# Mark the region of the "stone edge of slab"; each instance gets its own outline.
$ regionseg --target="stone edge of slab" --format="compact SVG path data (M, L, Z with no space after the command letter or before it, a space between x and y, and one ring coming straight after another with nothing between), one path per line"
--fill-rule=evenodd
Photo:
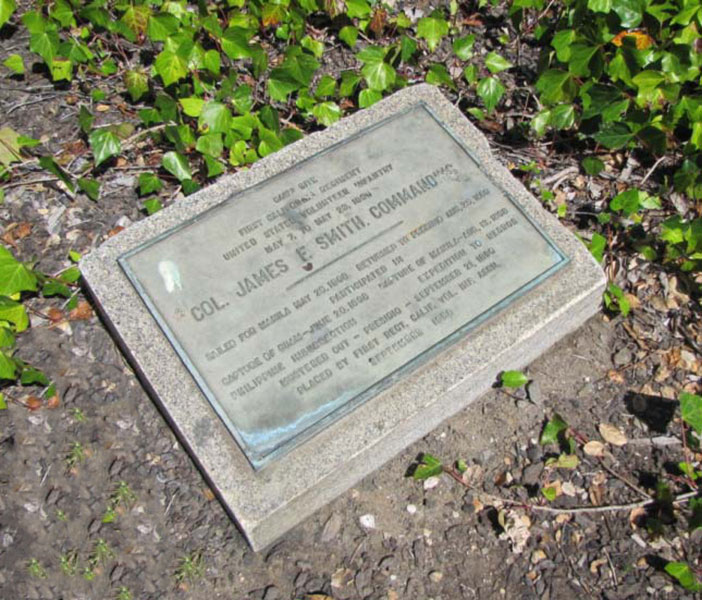
M130 358L184 442L255 549L264 547L400 451L485 392L501 369L521 367L597 311L606 279L584 245L542 208L539 203L492 155L486 138L434 87L423 84L402 90L371 107L346 118L330 128L311 135L258 162L249 170L225 177L217 183L126 229L86 256L81 263L84 278ZM420 101L425 102L456 136L469 146L487 172L553 240L570 257L570 264L475 330L465 338L379 396L373 398L302 445L256 474L208 403L117 264L116 257L238 192L266 179L369 126Z

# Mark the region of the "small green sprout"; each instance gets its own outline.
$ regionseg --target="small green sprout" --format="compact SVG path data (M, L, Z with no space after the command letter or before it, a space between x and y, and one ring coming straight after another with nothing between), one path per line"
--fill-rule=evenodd
M28 561L27 568L28 572L31 577L40 578L46 578L46 572L42 566L36 558L33 558Z

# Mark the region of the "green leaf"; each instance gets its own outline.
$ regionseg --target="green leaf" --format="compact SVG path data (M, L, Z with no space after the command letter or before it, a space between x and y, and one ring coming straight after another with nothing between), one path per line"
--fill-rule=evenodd
M540 438L539 443L542 445L559 444L559 436L568 429L568 425L558 414L554 414L552 418L545 425Z
M556 499L557 495L557 489L553 486L547 486L541 488L541 492L544 497L550 502Z
M351 26L344 26L339 32L339 38L344 42L351 48L355 47L358 35L358 28Z
M15 380L18 366L15 360L10 356L4 352L0 350L0 379Z
M6 296L0 296L0 321L4 321L8 322L14 326L14 330L19 333L27 329L29 325L29 320L24 305L11 299Z
M529 380L527 376L520 371L513 370L509 370L503 372L500 377L501 381L501 386L509 388L518 388L524 386Z
M604 294L604 299L605 307L610 310L617 310L625 317L629 314L631 306L629 302L626 298L622 289L614 283L610 283L607 288Z
M35 274L23 264L15 259L9 250L3 246L0 246L0 295L5 296L10 296L23 291L37 291L37 279Z
M473 54L473 48L475 41L475 35L471 34L460 38L456 38L453 42L452 47L455 55L460 59L465 61L471 58Z
M483 101L488 112L489 113L493 112L503 95L505 91L505 89L501 82L496 77L486 77L479 82L476 90L478 95Z
M221 57L219 52L213 49L210 49L205 52L203 65L206 69L215 76L219 76L221 68Z
M5 410L7 409L7 405L3 394L1 392L0 395L0 410Z
M336 87L336 80L332 77L328 75L324 75L319 81L316 88L315 93L315 97L319 98L331 96L335 95Z
M205 103L203 99L193 96L190 97L182 98L181 97L178 101L183 109L183 111L187 116L194 117L199 117L202 112L203 107Z
M557 32L554 36L551 44L556 50L556 56L560 62L567 63L570 57L571 47L576 37L576 32L571 29L565 29Z
M218 160L211 157L207 155L204 155L205 163L207 167L207 177L212 178L217 176L224 172L225 168L223 164Z
M668 562L665 567L665 571L670 575L675 578L684 589L695 592L702 591L702 584L698 582L694 574L687 563L681 562Z
M573 104L561 104L551 109L550 113L549 122L552 127L557 130L567 129L573 126L575 122L575 110Z
M329 102L323 102L318 104L313 108L312 113L317 121L324 126L329 126L338 121L341 115L341 109L336 103L328 101Z
M584 170L588 175L595 176L604 170L605 166L604 162L599 159L595 157L586 157L581 163Z
M192 174L187 159L182 155L173 151L169 151L163 155L162 162L163 167L170 173L176 177L181 183L186 180L192 180Z
M447 21L443 19L435 17L425 17L420 19L417 25L417 37L426 40L429 50L433 52L436 48L444 36L448 35L449 25Z
M640 24L643 18L643 3L639 0L612 0L612 10L619 16L622 28L628 29L636 27Z
M547 104L555 104L563 102L570 103L574 99L577 92L577 87L571 74L565 71L552 69L546 71L540 76L535 85L536 89L541 93L541 101Z
M237 87L232 96L232 100L235 110L241 115L243 115L250 112L253 107L254 102L251 87L245 84Z
M513 64L500 55L494 52L490 52L485 58L485 66L494 74L505 70L513 67Z
M403 34L401 38L400 45L400 51L401 61L405 63L410 60L417 50L417 45L415 41L408 36Z
M148 76L144 72L135 70L128 70L125 75L125 84L133 102L135 102L149 91Z
M384 62L372 62L364 65L361 71L370 89L381 92L390 88L395 83L396 77L395 69L390 65Z
M81 105L78 116L78 121L82 131L87 134L92 128L93 123L95 118L85 106L86 105Z
M346 9L346 13L349 18L364 18L369 16L371 12L371 8L369 4L364 0L345 0Z
M204 129L205 127L209 133L226 133L230 130L232 116L230 111L224 104L214 101L209 101L203 107L199 119L199 126Z
M423 480L433 476L436 476L442 473L443 469L441 461L435 457L429 454L422 454L420 461L413 473L413 478L416 480Z
M2 27L10 18L15 11L16 7L15 0L0 0L0 27Z
M168 13L159 13L158 15L149 15L146 32L147 36L152 42L163 42L170 36L177 32L180 24L178 20L175 16Z
M148 172L140 174L138 179L139 193L142 196L155 193L161 190L163 186L162 182L154 173Z
M71 179L68 175L56 162L53 157L47 156L42 156L39 160L39 165L60 179L72 193L76 189Z
M222 133L209 133L198 137L196 144L196 150L201 153L216 158L220 157L224 149L222 137Z
M382 94L375 90L369 89L365 89L360 92L359 97L359 108L366 108L374 104L382 99Z
M310 52L317 58L321 58L324 52L324 44L307 35L303 37L300 41L301 46L306 49Z
M577 77L584 77L589 76L591 72L589 66L593 56L598 52L598 47L594 46L588 46L581 44L573 44L570 49L570 55L568 61L568 67L570 72Z
M625 123L612 123L605 126L593 136L595 140L599 142L609 149L618 149L627 145L632 140L633 135Z
M260 140L258 148L258 154L262 157L266 156L279 150L283 147L283 143L274 132L264 127L259 127L259 136Z
M556 467L561 468L570 469L574 469L578 466L579 460L576 454L571 454L563 453L559 455L559 456L555 464Z
M147 214L147 215L151 215L158 211L162 209L162 205L160 201L157 197L147 198L143 203L143 207Z
M341 97L348 97L352 95L361 79L360 75L353 71L343 71L341 74L341 82L339 88L339 93Z
M71 297L72 293L70 288L66 285L62 283L55 281L48 281L43 285L42 290L42 295L45 297L51 297L59 295L65 298Z
M37 369L33 367L26 367L22 370L20 380L23 385L30 385L34 384L49 385L50 382L44 373Z
M7 57L2 64L11 70L18 75L23 75L25 71L24 63L22 57L18 54L12 54Z
M686 392L682 392L680 395L681 415L683 420L699 434L702 435L702 396L697 395Z
M477 81L478 75L478 69L476 65L468 65L463 72L464 77L468 83L472 85Z
M606 14L610 12L612 7L612 0L588 0L587 6L590 10L594 12L598 12Z
M235 27L229 27L224 33L221 40L222 49L231 60L237 60L251 57L251 50L249 45L249 41L251 37L251 33L246 29Z
M80 177L77 182L80 189L93 201L97 201L99 198L100 183L96 180L88 178Z
M0 348L10 348L14 346L15 340L15 336L11 328L4 326L0 326Z
M106 160L121 153L121 144L118 137L111 131L107 128L93 130L89 137L89 141L94 157L94 161L96 168Z
M456 86L447 69L443 64L435 63L428 68L426 76L426 82L437 86L444 85L452 89L456 89Z
M172 51L164 50L157 56L154 65L156 72L161 78L166 87L186 77L188 72L187 63L181 56Z
M77 266L73 266L67 268L58 275L58 278L61 282L69 284L75 283L79 280L81 276L80 270Z

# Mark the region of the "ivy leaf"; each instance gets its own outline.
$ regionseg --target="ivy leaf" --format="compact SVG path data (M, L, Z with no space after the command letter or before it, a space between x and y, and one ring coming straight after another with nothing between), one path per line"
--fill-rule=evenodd
M443 467L441 461L435 457L429 454L422 454L420 462L416 467L412 475L415 480L424 480L430 477L439 475L443 472Z
M627 126L623 123L612 123L605 126L593 136L595 140L599 142L609 149L618 149L626 146L633 137L633 135Z
M192 180L192 174L187 159L182 155L173 151L169 151L162 156L162 164L164 168L178 179L181 183L186 180Z
M4 352L0 350L0 379L4 379L13 380L16 378L17 364L13 358ZM4 405L4 398L3 403Z
M214 158L218 158L222 153L224 148L221 133L209 133L198 137L196 144L196 150L202 154L207 155Z
M37 279L35 274L23 264L14 258L10 251L3 246L0 246L0 295L5 296L10 296L23 291L37 291Z
M106 160L121 153L121 144L118 137L111 131L107 128L95 129L90 135L89 141L94 157L95 166L97 167Z
M162 182L154 173L146 172L139 175L138 183L139 187L139 194L143 196L155 193L161 190L163 186Z
M359 108L366 108L374 104L382 99L382 94L375 90L369 89L365 89L360 92L359 97Z
M605 166L604 162L599 159L595 157L585 157L581 163L584 170L588 175L595 176L604 170Z
M500 55L494 52L490 52L485 58L485 64L488 69L494 74L505 70L513 67L513 64Z
M588 0L587 6L590 10L594 12L598 12L606 14L610 12L612 7L612 0Z
M125 73L125 84L133 102L135 102L141 98L144 94L148 92L149 88L147 75L144 72L135 70L130 70Z
M20 380L23 385L42 384L40 385L48 386L50 382L44 373L37 369L33 367L26 367L22 369Z
M402 35L400 43L401 55L401 61L405 63L410 60L417 50L417 45L415 41L411 38L406 35Z
M475 41L475 35L471 34L460 38L456 38L453 42L452 47L455 54L458 58L465 61L471 58L473 54L473 48Z
M6 296L0 296L0 320L8 322L12 324L16 332L21 332L27 329L29 325L29 320L24 305L11 299Z
M192 97L181 98L177 101L181 104L184 113L188 116L193 117L199 117L202 112L203 107L206 102L202 99L194 96L190 96Z
M12 71L17 75L23 75L25 72L25 68L24 63L22 57L18 54L12 54L8 56L2 64Z
M385 62L386 49L375 46L369 46L358 53L357 58L362 61L364 65L361 71L370 89L378 91L383 91L389 88L394 84L396 77L396 73L393 67Z
M637 27L641 22L643 18L643 8L641 0L612 0L612 10L619 16L622 28L628 29Z
M589 46L582 44L573 44L570 48L570 54L568 60L568 67L570 72L577 77L585 77L590 75L591 73L589 65L594 55L597 53L598 49L596 46Z
M149 216L162 209L162 205L160 201L156 196L151 198L147 199L143 202L143 207L146 212Z
M97 180L86 178L79 178L77 182L79 187L91 200L96 201L99 199L99 194L100 184Z
M369 16L371 12L371 8L369 4L364 0L345 0L346 10L346 15L350 18L364 18Z
M607 239L599 233L594 233L588 246L589 250L597 262L600 263L602 262L607 243Z
M221 40L222 49L227 56L232 60L237 60L251 57L251 52L249 45L249 41L251 37L249 30L238 27L229 27L224 33Z
M518 388L524 386L529 380L527 376L523 372L514 370L504 371L501 375L500 379L503 387L512 388Z
M577 87L571 74L565 71L554 69L546 71L540 76L535 85L536 89L541 93L541 101L547 104L556 104L562 102L572 102L577 92Z
M230 110L222 103L214 101L210 101L203 106L199 118L199 128L207 128L208 133L226 133L230 130L232 116Z
M478 94L483 101L489 114L494 110L505 91L504 87L498 79L494 77L486 77L479 82L476 90Z
M567 129L573 126L575 122L575 110L573 104L561 104L551 109L549 121L550 125L555 129L560 130Z
M429 50L433 52L436 48L444 36L448 35L449 25L447 21L441 18L433 17L426 17L419 20L417 27L417 37L421 38L426 40Z
M343 71L341 74L341 82L339 88L339 93L341 97L347 97L352 96L361 78L355 71Z
M178 54L169 50L163 50L157 57L154 64L155 69L157 74L161 76L163 83L166 87L186 77L188 72L187 67L187 62Z
M40 166L59 178L71 192L74 192L75 187L72 181L65 171L60 167L52 157L48 156L42 156L39 160Z
M330 101L324 102L318 104L313 108L312 113L317 121L324 126L329 126L338 121L341 115L341 109L336 103Z
M86 105L81 105L78 116L78 122L82 131L87 134L92 128L93 123L95 118L85 106Z
M179 25L178 19L173 15L169 13L160 13L156 15L150 15L148 20L146 32L147 37L153 42L163 42L170 36L177 32Z
M665 571L670 575L675 578L684 589L695 592L702 591L702 584L698 582L694 574L687 563L681 562L668 562L665 566Z
M539 443L542 445L559 444L559 435L568 429L568 425L558 414L554 414L552 418L545 425L540 438Z
M702 396L697 395L686 392L682 392L680 395L681 415L683 420L699 434L702 434Z
M16 9L16 5L15 0L0 0L0 27L2 27L10 18Z
M339 32L339 38L344 42L351 48L355 47L358 35L358 28L351 26L344 26Z
M455 90L456 86L447 69L443 64L435 63L429 67L425 78L426 82L436 86L443 85Z

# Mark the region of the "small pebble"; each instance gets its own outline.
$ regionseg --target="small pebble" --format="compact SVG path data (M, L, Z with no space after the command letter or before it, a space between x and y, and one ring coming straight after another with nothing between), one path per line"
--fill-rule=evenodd
M370 514L365 514L360 517L359 520L361 526L366 529L375 529L376 523L374 515Z
M434 583L439 583L443 578L443 573L440 571L431 571L429 574L429 579Z
M429 490L434 488L438 486L440 480L438 476L431 476L425 480L423 484L424 490Z
M407 512L412 515L416 514L417 510L417 509L416 505L412 504L408 504L406 508Z

